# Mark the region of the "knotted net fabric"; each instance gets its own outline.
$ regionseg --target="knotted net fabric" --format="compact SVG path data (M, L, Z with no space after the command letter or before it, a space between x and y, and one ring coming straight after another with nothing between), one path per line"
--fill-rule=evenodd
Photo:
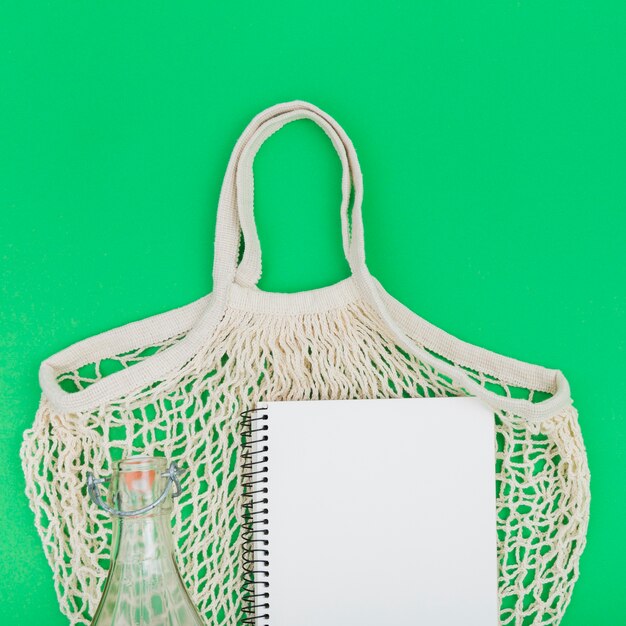
M88 500L85 485L87 471L103 477L111 473L113 461L135 454L165 456L188 468L172 521L178 565L187 588L207 624L239 624L242 616L242 555L240 533L243 510L240 412L263 400L306 400L477 395L479 388L494 408L500 620L502 625L559 624L570 598L585 542L589 505L589 471L576 411L569 401L538 420L532 411L559 393L559 377L554 372L514 361L462 343L425 322L386 293L374 280L367 282L356 275L328 288L296 294L271 294L233 281L221 296L219 291L186 307L101 335L51 361L55 384L66 394L46 387L33 427L25 432L21 453L28 497L53 575L61 610L73 624L88 625L100 599L110 557L111 523L107 515ZM85 395L113 380L115 389L134 367L146 373L149 383L134 384L119 394ZM150 372L147 368L191 341L194 348L189 357ZM210 318L210 337L200 342L197 329ZM298 102L279 106L278 113L305 105ZM526 406L532 419L507 409ZM88 398L81 407L71 397Z

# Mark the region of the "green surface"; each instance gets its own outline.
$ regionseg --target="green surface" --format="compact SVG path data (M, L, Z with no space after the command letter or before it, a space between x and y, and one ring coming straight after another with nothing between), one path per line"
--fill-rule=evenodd
M57 626L67 623L57 610L51 578L27 505L18 454L22 431L32 422L39 396L37 369L43 358L86 336L193 301L210 290L215 212L221 180L233 143L252 116L270 104L298 98L311 101L335 116L354 140L364 169L366 242L370 268L391 293L424 317L463 339L521 359L563 369L572 386L592 470L592 519L580 577L563 626L625 625L624 580L625 453L624 378L626 183L626 5L622 2L485 1L372 3L322 0L317 3L207 2L5 3L0 10L0 401L0 624ZM299 122L270 139L257 159L257 214L264 255L263 289L293 291L327 285L348 275L341 253L338 212L340 168L329 141L311 122Z

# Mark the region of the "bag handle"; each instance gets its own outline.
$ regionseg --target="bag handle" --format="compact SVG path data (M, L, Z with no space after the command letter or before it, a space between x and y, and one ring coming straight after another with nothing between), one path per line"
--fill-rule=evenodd
M262 272L261 250L254 217L254 191L253 162L258 151L267 138L287 124L300 119L310 119L320 126L331 140L342 163L342 201L340 209L344 253L353 274L365 259L362 214L362 202L363 194L362 175L356 152L351 142L341 127L329 115L299 108L297 110L277 116L263 125L243 151L236 176L238 214L243 235L246 245L243 257L236 273L236 281L243 286L250 287L257 284ZM354 203L350 212L351 191L354 191Z
M478 384L463 367L438 358L409 336L392 312L399 304L391 298L369 272L365 264L361 210L362 178L355 150L340 126L326 114L307 102L295 101L273 106L256 116L239 139L230 158L219 200L216 232L214 288L210 296L192 305L79 342L44 361L40 370L40 382L46 397L57 410L70 413L96 407L137 387L146 385L190 359L203 346L223 315L230 287L237 276L238 246L244 224L249 261L242 262L239 279L253 285L260 275L260 250L252 213L252 159L265 139L289 121L308 116L325 129L336 147L344 168L343 178L342 227L344 246L356 285L364 298L379 314L399 346L416 356L425 364L485 401L496 410L533 421L540 421L555 415L571 404L569 385L561 372L519 362L466 344L429 325L423 334L442 356L472 353L471 358L460 359L472 370L500 372L503 380L521 378L515 373L521 369L523 385L552 392L552 397L535 404L530 400L499 395ZM58 372L85 363L84 359L121 353L136 346L138 336L147 344L174 336L183 330L189 330L184 339L128 369L119 371L75 393L69 393L61 388L57 379ZM347 194L351 186L355 189L350 229ZM236 177L241 169L238 190Z
M233 151L224 180L218 206L213 277L215 291L220 292L236 280L239 284L249 287L255 286L261 275L261 250L253 212L253 160L265 140L288 123L300 119L310 119L320 126L331 140L342 163L342 202L340 211L344 252L353 273L365 265L363 226L361 208L363 193L362 174L354 146L339 124L330 116L310 103L299 101L293 101L270 107L255 117L242 134ZM241 263L237 265L240 237L242 233L245 241L245 250ZM348 210L352 190L354 194L352 210Z

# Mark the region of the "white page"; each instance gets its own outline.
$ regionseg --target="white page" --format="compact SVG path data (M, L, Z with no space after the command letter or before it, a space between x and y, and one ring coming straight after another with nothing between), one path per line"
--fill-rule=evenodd
M268 426L268 497L270 626L454 626L495 626L498 622L497 587L494 412L474 398L409 399L291 402L267 402Z

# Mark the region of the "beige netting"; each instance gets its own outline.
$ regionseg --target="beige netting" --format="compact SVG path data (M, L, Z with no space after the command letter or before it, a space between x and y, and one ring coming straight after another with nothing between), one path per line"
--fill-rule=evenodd
M217 349L203 350L172 378L91 412L59 416L44 399L33 428L26 433L22 454L29 496L54 577L61 608L74 624L88 624L99 600L108 562L111 530L109 518L88 501L85 486L85 472L108 475L112 461L131 454L147 453L175 458L190 468L173 519L180 568L191 595L208 622L236 624L240 609L241 553L238 538L242 499L240 486L239 421L232 417L254 400L335 399L464 395L433 369L408 356L389 339L379 318L366 304L356 301L343 308L307 315L269 315L229 308L213 339ZM532 427L518 420L496 417L498 532L502 624L558 624L578 573L578 559L584 546L589 497L587 465L576 415L572 407ZM102 376L100 363L62 375L82 389ZM522 391L490 376L482 378L510 393ZM119 356L119 364L135 363L145 349L139 348L131 360L128 355Z
M172 522L181 574L207 623L236 625L241 616L242 558L239 533L242 516L241 462L239 454L241 411L262 400L335 399L476 395L493 407L496 429L499 586L502 625L558 624L569 601L585 541L589 504L589 474L581 435L565 377L557 371L521 363L466 344L433 327L386 294L365 267L361 213L362 181L355 150L340 126L328 115L308 103L294 102L274 106L255 117L238 142L229 163L218 209L213 293L195 304L82 341L45 361L40 374L44 395L33 427L26 431L21 453L28 495L53 576L61 608L72 624L89 624L99 599L110 558L111 520L86 497L86 472L106 477L114 461L133 454L162 455L189 467ZM330 136L344 166L342 216L343 245L353 276L329 288L297 294L269 294L254 288L261 272L260 248L252 216L252 160L262 141L287 122L304 117L314 120ZM239 238L243 232L246 244L244 256L238 264ZM354 200L350 217L347 209L352 191Z

